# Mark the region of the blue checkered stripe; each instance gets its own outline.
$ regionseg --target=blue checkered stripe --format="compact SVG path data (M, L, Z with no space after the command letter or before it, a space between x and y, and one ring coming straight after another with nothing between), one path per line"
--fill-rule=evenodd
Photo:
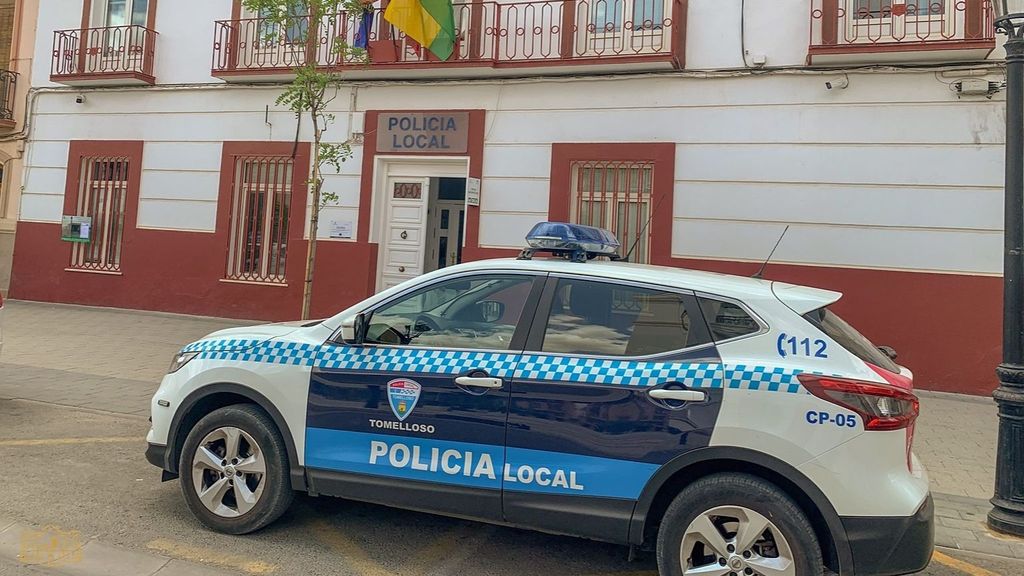
M512 353L434 350L411 348L360 348L326 347L318 357L319 346L294 342L232 339L202 341L187 346L183 351L199 351L204 359L309 366L330 370L446 374L460 374L470 367L483 370L496 377L532 380L630 386L652 386L666 382L680 382L694 388L721 388L790 393L799 393L802 389L796 377L800 370L757 365L683 362L651 362L526 354L517 363L517 355Z
M554 356L525 355L520 365L517 377L529 380L554 381L567 381L584 383L635 386L652 386L663 382L680 381L694 387L713 388L722 388L720 363L647 362Z
M285 341L264 341L248 348L240 350L217 350L204 352L201 357L213 360L222 360L308 366L313 365L319 346Z
M197 351L201 352L212 351L239 350L252 347L260 343L262 340L250 339L213 339L209 340L204 340L192 343L184 347L181 352L190 352Z
M339 370L397 372L444 374L460 374L471 368L483 370L495 377L512 378L517 364L517 354L511 353L431 350L411 348L363 348L353 349L337 348L325 352L317 362L317 367L322 369Z
M726 386L731 389L738 389L761 390L773 392L798 393L803 389L796 377L803 371L776 367L771 367L755 365L734 365L726 364L725 369L725 378Z

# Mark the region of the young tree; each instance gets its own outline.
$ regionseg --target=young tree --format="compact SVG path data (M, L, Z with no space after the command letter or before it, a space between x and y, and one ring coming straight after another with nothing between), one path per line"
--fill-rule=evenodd
M338 172L342 165L352 154L349 142L324 142L324 133L335 118L326 110L337 95L340 82L339 74L325 69L316 59L322 27L329 26L336 14L344 13L354 20L367 17L373 0L242 0L246 9L257 16L260 41L276 47L282 43L305 45L306 58L312 61L299 62L293 69L295 78L276 99L277 105L286 107L296 114L297 121L301 123L303 117L308 118L313 130L313 153L311 175L307 183L312 208L309 214L309 232L304 279L301 319L309 319L314 276L319 216L324 207L339 200L335 192L323 189L323 172L328 166ZM342 37L329 47L332 61L367 62L366 49L346 44ZM366 27L360 26L361 33L366 34Z

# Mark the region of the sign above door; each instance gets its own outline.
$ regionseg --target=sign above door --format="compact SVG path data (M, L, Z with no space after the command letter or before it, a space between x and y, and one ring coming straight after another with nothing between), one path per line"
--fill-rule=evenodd
M410 112L381 112L378 117L377 128L376 151L380 153L464 153L468 152L469 112L432 112L428 113Z

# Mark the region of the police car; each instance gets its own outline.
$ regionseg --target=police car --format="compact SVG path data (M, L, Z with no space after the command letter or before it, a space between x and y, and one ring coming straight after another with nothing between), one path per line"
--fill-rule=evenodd
M655 549L661 575L819 575L826 568L843 575L900 574L921 570L931 558L934 513L926 473L910 449L919 403L912 391L911 375L830 310L840 293L776 282L615 261L618 243L607 231L546 222L534 229L522 257L455 265L390 288L326 320L222 330L186 346L177 354L153 399L147 456L167 480L179 477L186 504L203 524L224 533L245 534L275 521L301 491Z

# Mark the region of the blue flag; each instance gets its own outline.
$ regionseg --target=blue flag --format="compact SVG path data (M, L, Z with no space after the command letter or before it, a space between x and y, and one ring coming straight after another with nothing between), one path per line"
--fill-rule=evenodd
M354 47L358 48L367 49L368 45L368 39L372 28L375 11L371 8L363 12L359 26L354 39Z

